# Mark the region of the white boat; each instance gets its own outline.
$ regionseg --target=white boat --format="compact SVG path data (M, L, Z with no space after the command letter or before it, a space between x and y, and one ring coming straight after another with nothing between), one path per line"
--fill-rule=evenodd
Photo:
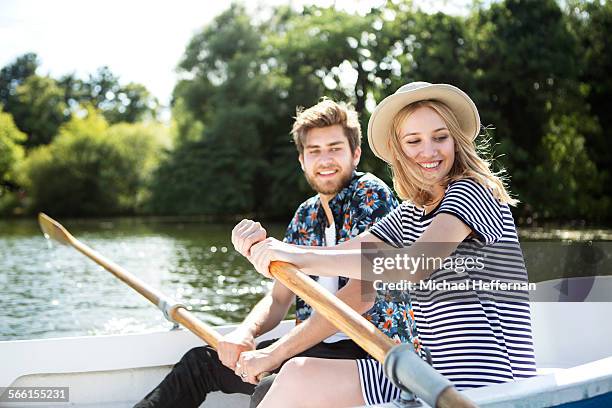
M0 386L21 387L69 387L69 403L46 404L28 403L21 404L0 402L1 407L66 406L89 407L130 407L152 389L188 349L202 344L201 340L186 330L140 334L11 341L0 342ZM554 406L583 407L612 406L612 307L612 302L588 302L589 298L610 298L612 293L612 277L597 277L587 300L581 303L561 302L532 303L532 320L537 364L540 376L524 380L464 391L465 395L481 407L545 407ZM248 407L248 396L213 393L202 407ZM548 291L553 299L559 291L559 280L539 284L538 291ZM278 337L291 328L292 322L286 321L261 339ZM231 330L232 326L217 327L221 334Z

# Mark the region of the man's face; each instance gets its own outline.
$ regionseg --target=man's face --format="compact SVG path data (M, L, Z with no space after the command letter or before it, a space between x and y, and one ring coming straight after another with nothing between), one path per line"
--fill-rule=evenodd
M352 155L348 140L339 124L327 127L311 129L306 136L304 146L304 152L298 157L306 178L311 187L320 194L331 196L336 194L349 183L353 171L359 162L361 150L358 146Z

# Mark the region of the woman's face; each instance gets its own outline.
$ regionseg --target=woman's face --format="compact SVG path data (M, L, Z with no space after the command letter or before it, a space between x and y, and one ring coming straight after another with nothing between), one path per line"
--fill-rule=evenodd
M403 151L414 165L418 166L426 180L434 184L444 178L450 171L453 165L455 156L455 144L450 132L442 118L432 109L428 107L420 107L405 119L399 128L399 140Z

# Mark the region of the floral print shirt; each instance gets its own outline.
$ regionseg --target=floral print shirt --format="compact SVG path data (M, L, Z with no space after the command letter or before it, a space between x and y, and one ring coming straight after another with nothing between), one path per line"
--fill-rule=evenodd
M357 236L367 230L398 206L398 202L387 185L375 176L369 173L354 172L349 185L339 192L329 203L333 215L336 228L336 240L337 244ZM363 316L397 343L412 342L418 351L420 347L409 294L405 291L378 291L374 306ZM324 231L327 226L327 220L318 194L303 202L297 210L286 231L284 242L298 245L313 246L325 246ZM302 299L296 296L296 323L299 324L311 315L313 309ZM344 277L339 277L339 289L349 281ZM318 281L317 276L310 277Z

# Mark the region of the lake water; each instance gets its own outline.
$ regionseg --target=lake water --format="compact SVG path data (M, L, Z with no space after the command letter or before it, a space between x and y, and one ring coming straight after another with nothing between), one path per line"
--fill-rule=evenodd
M36 222L32 220L0 221L0 340L28 339L85 335L131 333L166 330L172 327L154 306L118 279L70 247L61 246L44 239ZM269 282L253 271L248 262L233 250L229 239L233 224L212 224L193 220L145 219L128 218L103 220L59 220L75 237L166 294L186 304L201 320L214 325L239 322L269 288ZM612 230L568 230L520 229L522 239L582 241L589 239L612 240ZM282 238L285 226L278 224L267 226L272 236Z

